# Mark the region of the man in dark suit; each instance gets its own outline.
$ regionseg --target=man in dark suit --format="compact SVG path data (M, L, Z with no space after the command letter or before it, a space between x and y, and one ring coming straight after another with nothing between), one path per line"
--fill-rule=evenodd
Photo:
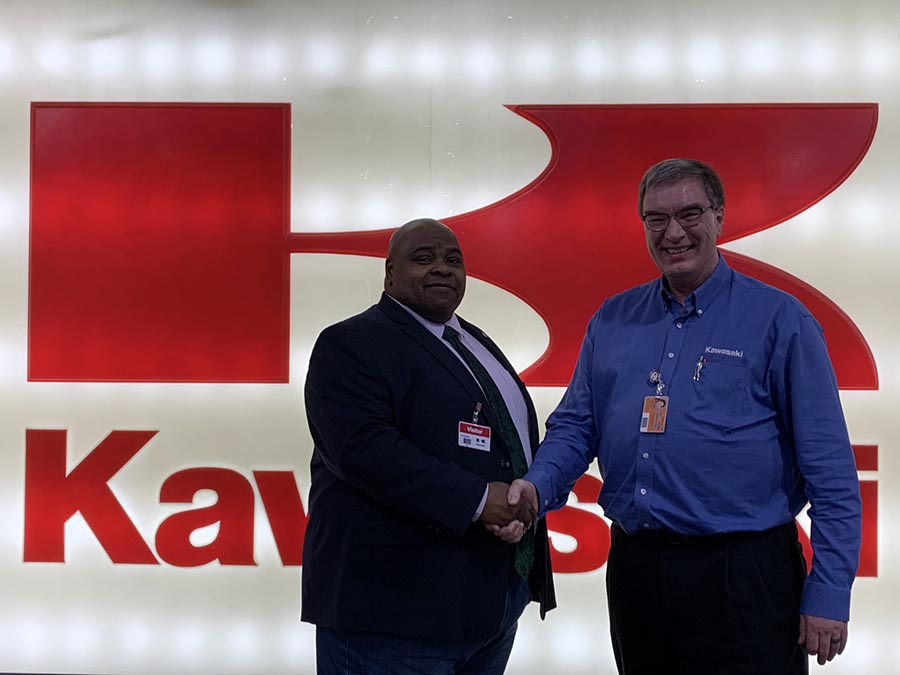
M506 485L523 473L539 440L534 409L526 389L501 351L480 329L454 315L464 295L466 278L463 257L454 233L439 221L424 219L405 224L391 238L385 268L385 292L376 306L322 331L312 352L305 390L307 413L314 444L308 523L303 554L302 619L317 625L318 674L502 674L511 650L518 618L529 599L540 601L542 616L555 606L546 525L525 508L516 512L507 504ZM519 544L506 543L494 534L516 540L527 524L528 530Z

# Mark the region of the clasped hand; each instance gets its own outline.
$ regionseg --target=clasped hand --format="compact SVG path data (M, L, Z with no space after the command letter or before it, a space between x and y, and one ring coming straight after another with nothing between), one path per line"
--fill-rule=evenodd
M480 519L486 528L507 543L517 543L534 522L538 512L537 491L532 483L518 478L509 485L503 482L491 482L488 486L488 496Z

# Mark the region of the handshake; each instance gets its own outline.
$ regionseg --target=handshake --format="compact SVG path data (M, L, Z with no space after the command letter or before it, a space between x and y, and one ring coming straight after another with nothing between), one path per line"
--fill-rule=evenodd
M517 478L511 485L499 481L489 483L487 499L479 519L485 528L507 543L517 543L536 520L538 511L538 498L536 488L532 482Z

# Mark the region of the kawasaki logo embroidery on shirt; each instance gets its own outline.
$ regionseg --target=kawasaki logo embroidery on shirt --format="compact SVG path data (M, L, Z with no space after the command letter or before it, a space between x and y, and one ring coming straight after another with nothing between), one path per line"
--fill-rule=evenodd
M739 350L720 348L708 346L705 349L705 353L710 354L716 354L729 356L742 358L744 354L743 350Z

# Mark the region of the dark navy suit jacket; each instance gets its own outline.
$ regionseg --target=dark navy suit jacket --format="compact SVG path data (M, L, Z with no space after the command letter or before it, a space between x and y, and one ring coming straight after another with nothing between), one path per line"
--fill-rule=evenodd
M501 441L494 415L479 386L458 358L400 305L383 295L378 304L321 332L312 353L305 389L307 415L314 443L308 524L304 540L301 619L327 628L463 640L488 639L500 627L513 568L514 549L471 520L489 481L513 481L510 453ZM542 519L536 526L535 563L529 581L532 599L541 602L541 616L555 605L546 526ZM479 401L483 407L478 422L493 427L489 453L458 445L458 423L469 422ZM537 423L531 398L498 347L478 328L460 319L464 329L484 344L514 376L527 402L532 449L538 447Z

